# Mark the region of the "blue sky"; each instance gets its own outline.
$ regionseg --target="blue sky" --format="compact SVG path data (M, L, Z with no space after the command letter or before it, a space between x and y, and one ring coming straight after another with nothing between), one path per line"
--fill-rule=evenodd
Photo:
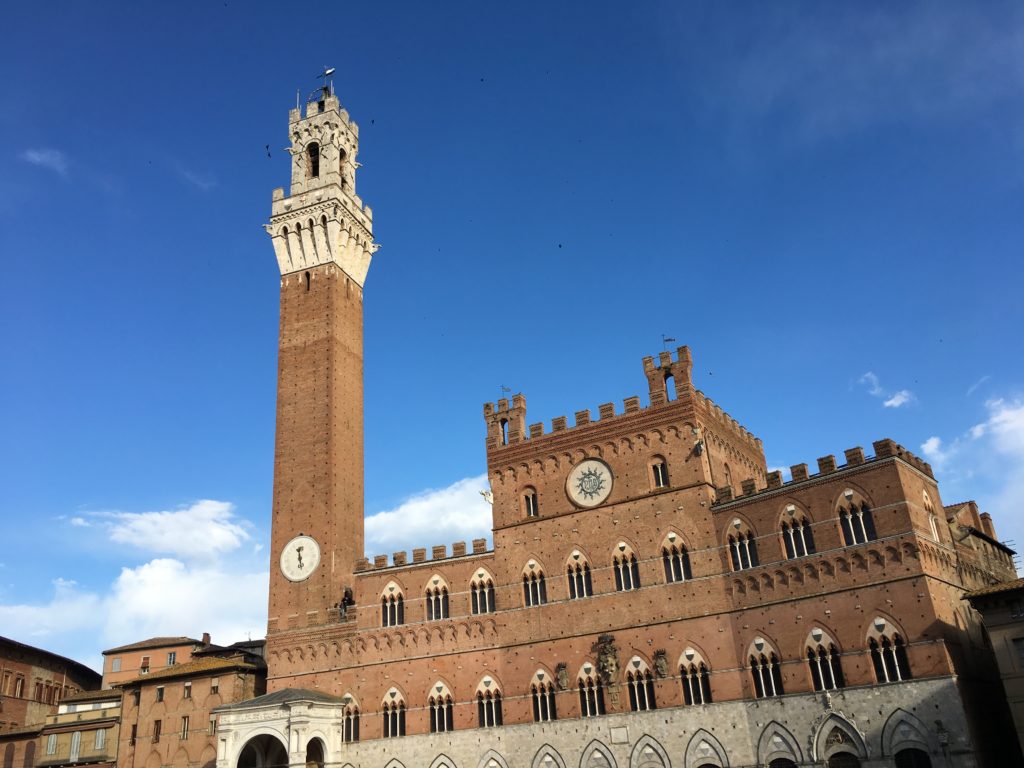
M337 94L361 127L359 193L373 209L379 250L366 283L366 507L371 554L487 534L481 405L507 386L526 395L531 423L643 392L640 357L660 351L662 333L692 346L696 384L763 440L770 465L782 467L889 436L934 461L946 504L972 497L994 514L1000 535L1024 544L1024 358L1021 338L1024 235L1024 9L1017 3L604 3L430 4L54 3L5 10L6 41L0 53L0 247L9 275L2 303L0 633L95 663L101 649L155 634L213 634L222 642L263 634L273 453L278 273L266 233L272 188L288 184L287 111L325 65L335 66Z

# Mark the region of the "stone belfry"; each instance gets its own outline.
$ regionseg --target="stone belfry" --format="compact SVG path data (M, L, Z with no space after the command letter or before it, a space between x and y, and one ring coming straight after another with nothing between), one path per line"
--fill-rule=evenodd
M289 195L282 188L273 191L272 215L268 227L281 273L279 350L268 629L268 642L338 620L337 609L351 584L356 561L363 557L364 471L363 426L363 286L373 252L372 212L355 193L359 129L328 86L319 90L306 105L304 114L298 107L289 113L291 180Z

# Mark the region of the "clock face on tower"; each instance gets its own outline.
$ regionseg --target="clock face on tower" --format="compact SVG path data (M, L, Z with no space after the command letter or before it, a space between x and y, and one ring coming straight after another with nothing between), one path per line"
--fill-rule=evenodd
M587 508L596 506L604 502L610 494L612 489L613 477L610 467L602 461L597 459L586 459L578 464L570 471L566 484L566 492L572 502L579 506Z
M320 561L320 548L315 539L306 535L299 535L287 543L282 550L280 558L280 567L283 574L290 581L297 582L302 581L309 577L317 567Z

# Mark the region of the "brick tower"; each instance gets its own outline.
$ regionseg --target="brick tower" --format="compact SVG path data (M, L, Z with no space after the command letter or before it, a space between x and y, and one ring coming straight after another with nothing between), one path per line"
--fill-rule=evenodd
M363 453L363 285L375 245L372 236L372 212L354 192L359 127L350 119L329 86L312 96L303 114L297 107L289 114L292 166L290 193L274 190L271 221L266 228L272 239L281 274L278 377L268 629L268 643L329 623L351 582L355 564L363 555L364 458Z

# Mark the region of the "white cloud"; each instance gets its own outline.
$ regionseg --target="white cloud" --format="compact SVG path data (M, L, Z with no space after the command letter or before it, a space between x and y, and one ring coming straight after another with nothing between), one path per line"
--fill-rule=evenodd
M234 514L234 505L229 502L201 500L174 510L137 513L127 512L109 512L93 513L97 517L103 519L114 542L129 545L153 554L166 554L185 559L211 559L217 555L237 549L251 537Z
M878 397L884 396L884 392L880 386L880 383L877 375L870 371L862 375L858 382L867 386L869 394Z
M227 643L265 635L268 573L253 572L229 563L222 567L191 567L177 560L166 558L153 560L133 568L125 567L104 594L80 589L75 581L60 578L53 581L53 593L48 601L34 604L0 605L0 621L4 634L70 657L100 670L102 650L154 636L169 635L198 635L209 631L216 642Z
M887 408L897 408L913 401L914 397L910 391L905 389L897 392L883 402L883 406Z
M984 375L971 385L966 392L966 396L972 395L978 388L991 379L991 375Z
M67 176L68 172L68 164L66 156L58 150L50 148L41 148L39 149L27 149L20 154L21 159L33 165L53 171L62 176Z
M368 555L388 553L485 537L489 536L492 523L491 507L479 493L489 488L487 475L480 475L456 481L445 488L426 490L412 496L393 509L382 511L365 518L365 544Z
M182 167L178 165L177 170L180 177L199 189L207 191L217 186L218 182L213 176L197 173Z
M921 445L921 450L939 473L944 497L948 500L975 498L983 508L992 513L1000 538L1024 543L1024 518L1019 514L1024 502L1024 400L993 399L986 402L987 417L948 443L933 435Z
M91 523L82 517L77 516L71 518L69 522L72 526L79 527L90 527Z
M915 396L910 390L904 389L894 392L889 391L881 385L879 378L875 373L868 371L858 379L858 383L866 387L869 395L883 400L883 406L887 408L898 408L915 400Z

